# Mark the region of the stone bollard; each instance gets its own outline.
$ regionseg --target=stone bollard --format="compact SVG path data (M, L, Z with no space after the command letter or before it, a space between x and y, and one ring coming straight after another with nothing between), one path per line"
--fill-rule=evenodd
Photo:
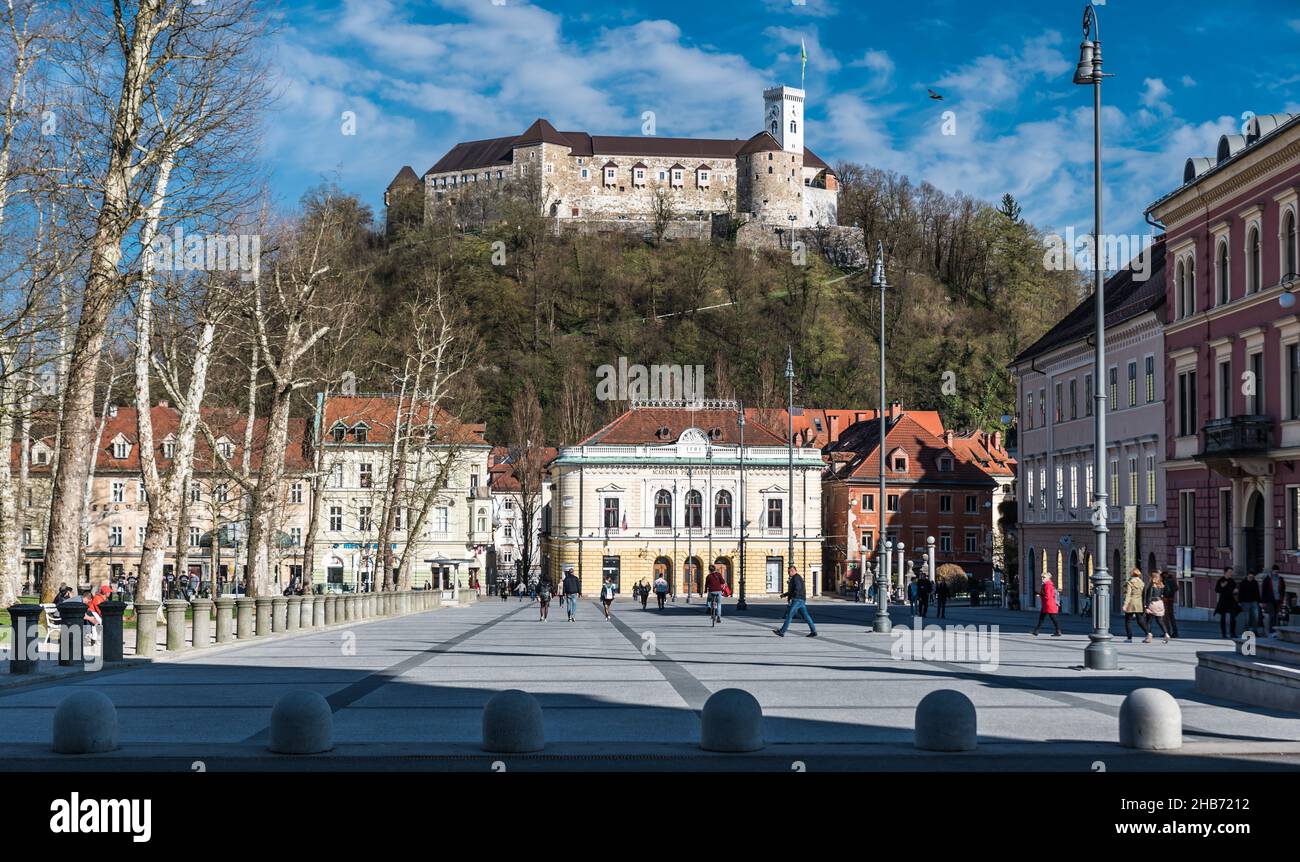
M1119 715L1119 728L1120 744L1125 747L1146 750L1170 750L1182 748L1181 710L1175 698L1164 690L1153 688L1141 688L1133 691L1122 702Z
M440 608L442 605L442 591L435 588L432 592L432 608Z
M412 594L408 591L404 591L401 595L401 613L406 614L410 613L412 610Z
M300 614L300 628L304 629L313 627L314 623L314 608L316 597L311 594L307 594L302 597L302 602Z
M12 629L12 637L10 653L10 674L23 674L36 673L38 669L39 652L38 648L41 641L41 629L38 621L43 608L38 604L16 604L9 607Z
M760 750L764 747L762 711L759 702L748 692L734 687L718 691L709 697L702 710L700 746L705 750L723 752L744 752Z
M286 693L277 700L271 711L269 750L282 754L312 754L328 751L333 748L332 731L333 713L326 699L316 691L300 690Z
M317 628L325 625L325 620L326 596L322 595L314 595L312 598L312 626Z
M196 597L192 603L192 612L193 620L191 641L194 648L205 648L209 646L211 641L211 610L214 602L209 598Z
M325 625L331 625L335 624L337 616L337 607L338 595L330 592L325 598Z
M287 625L288 597L281 595L272 596L272 631L276 633L285 632Z
M171 651L180 651L187 648L185 611L189 608L189 603L182 599L169 599L163 603L165 611L166 623L166 650Z
M136 637L135 656L140 657L150 657L155 654L157 645L157 633L158 611L161 606L161 602L154 600L138 600L133 603L136 620Z
M363 593L358 596L357 602L356 617L358 620L371 618L376 615L374 611L375 606L373 593Z
M286 624L285 631L295 631L299 629L301 621L301 614L302 596L292 595L287 598Z
M59 650L58 665L63 666L73 666L84 661L84 632L86 605L78 599L61 602L57 604L62 628L59 634Z
M343 596L344 604L344 621L352 621L356 619L357 594L346 594Z
M95 690L83 690L75 692L62 700L56 708L52 723L53 751L63 754L87 754L114 751L118 746L118 722L115 706L104 694Z
M272 615L273 611L272 596L259 596L254 598L256 611L256 621L255 636L262 637L272 633Z
M220 595L214 601L216 612L216 643L220 644L230 642L232 633L232 613L235 603L235 597L228 595Z
M256 599L246 596L238 596L236 600L237 630L236 635L239 640L252 639L255 635Z
M120 601L106 601L100 604L100 613L103 621L102 630L101 655L103 661L122 661L124 656L124 629L123 618L126 606L125 602Z
M914 746L922 750L952 752L976 750L977 744L977 716L975 706L967 696L955 690L943 689L928 693L917 705L914 718Z
M520 690L510 689L496 694L490 698L484 708L482 716L482 746L485 751L507 753L525 753L541 751L545 745L543 714L540 704L534 696Z

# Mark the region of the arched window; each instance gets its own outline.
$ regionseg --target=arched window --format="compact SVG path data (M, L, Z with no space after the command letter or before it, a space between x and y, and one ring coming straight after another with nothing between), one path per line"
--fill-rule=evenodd
M795 133L797 130L797 125L795 120L791 120L790 125L790 129L791 133Z
M1230 297L1229 262L1229 254L1228 243L1226 239L1219 243L1217 261L1217 274L1216 278L1220 305L1229 303Z
M1295 211L1289 209L1286 213L1283 223L1283 240L1284 244L1283 259L1283 271L1281 275L1285 277L1290 274L1297 274L1297 245L1296 218Z
M1179 318L1185 317L1187 313L1184 303L1185 293L1185 269L1183 261L1179 260L1176 266L1175 283L1176 317Z
M1189 257L1187 261L1186 274L1186 284L1185 288L1186 292L1185 307L1187 316L1193 314L1196 310L1196 294L1195 271L1195 263L1194 258Z
M698 529L702 527L702 494L696 490L689 490L686 496L685 521L685 525L687 529Z
M1250 293L1258 292L1262 285L1260 235L1258 227L1254 225L1248 233L1247 252L1247 259L1248 281L1247 288Z
M723 490L717 493L715 499L715 513L714 524L715 528L732 528L732 498L729 491Z
M656 493L655 500L655 527L671 527L673 523L672 512L672 496L667 490L661 490Z

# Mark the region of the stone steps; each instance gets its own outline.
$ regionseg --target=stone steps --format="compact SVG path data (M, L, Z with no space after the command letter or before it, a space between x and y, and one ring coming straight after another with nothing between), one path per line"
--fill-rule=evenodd
M1203 694L1263 707L1300 713L1300 664L1293 663L1293 653L1277 644L1268 644L1274 656L1281 655L1285 659L1267 658L1262 655L1244 656L1231 652L1197 652L1198 666L1195 673L1197 690ZM1265 645L1259 644L1261 651Z
M1284 642L1300 644L1300 626L1287 626L1285 627L1278 627L1273 630L1278 633L1278 637Z

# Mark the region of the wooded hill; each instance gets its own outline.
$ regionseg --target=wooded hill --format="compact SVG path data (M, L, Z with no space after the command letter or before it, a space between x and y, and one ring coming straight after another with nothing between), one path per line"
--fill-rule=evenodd
M371 318L358 352L374 365L358 372L358 387L388 391L383 369L400 368L402 311L410 296L438 278L451 287L479 356L473 391L460 393L477 404L492 440L507 437L512 404L527 378L535 385L545 418L548 443L569 443L590 432L626 405L596 401L597 368L626 356L628 364L704 365L708 397L739 398L752 405L784 404L786 344L793 345L797 406L872 407L878 403L878 291L870 287L870 271L842 272L810 252L801 266L786 252L748 250L726 242L676 241L620 234L555 236L533 199L507 189L459 205L422 222L390 212L389 230L365 243L374 267ZM1085 288L1077 273L1045 270L1041 234L1024 220L1010 195L997 207L880 170L843 164L840 223L862 227L869 250L882 240L889 270L886 318L888 397L912 408L937 409L953 429L1007 429L1004 417L1014 415L1014 390L1007 363L1078 302Z

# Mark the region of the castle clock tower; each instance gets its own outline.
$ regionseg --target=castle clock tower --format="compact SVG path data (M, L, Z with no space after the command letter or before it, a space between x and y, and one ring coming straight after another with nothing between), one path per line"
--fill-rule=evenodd
M805 91L787 86L779 86L764 91L764 129L773 135L785 151L802 155L804 147L804 123Z

